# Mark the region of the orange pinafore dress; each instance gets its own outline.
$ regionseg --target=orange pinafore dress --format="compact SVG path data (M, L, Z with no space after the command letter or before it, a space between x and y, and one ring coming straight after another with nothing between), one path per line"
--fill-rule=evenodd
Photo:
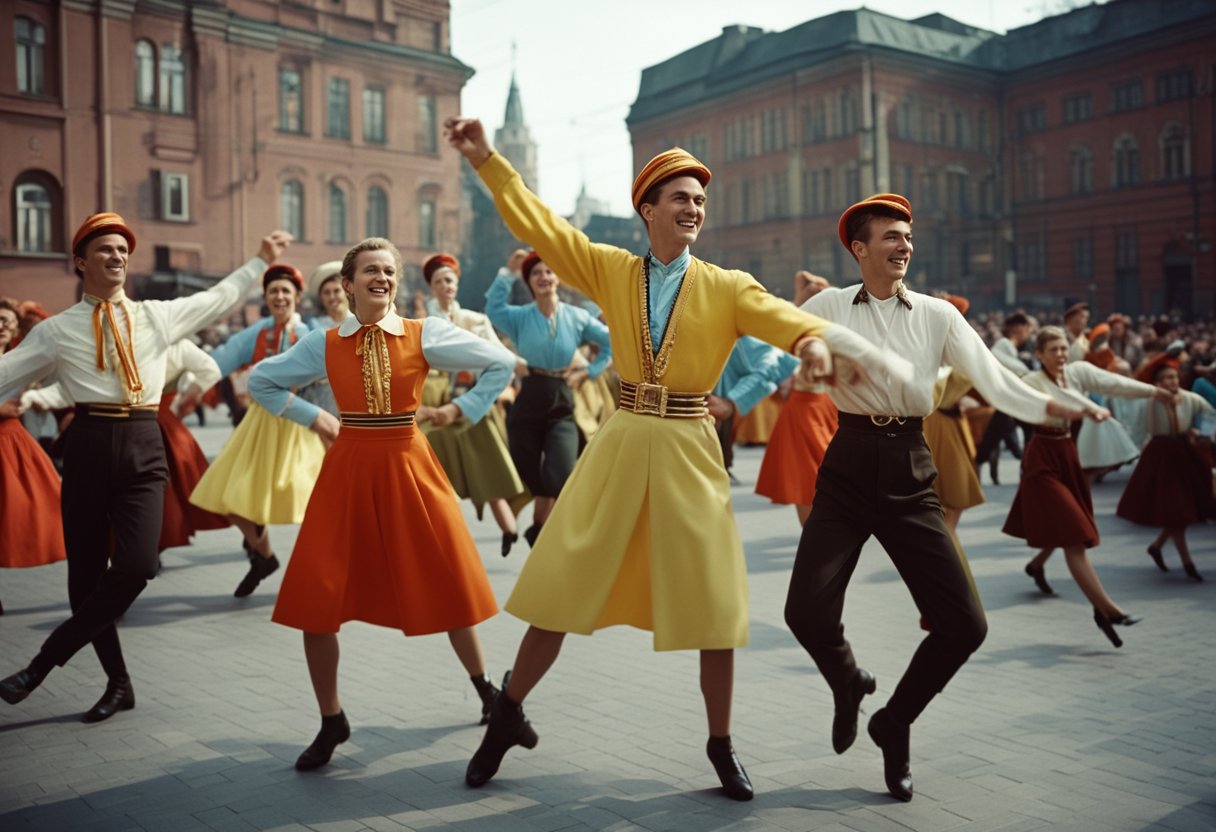
M404 336L381 332L388 360L387 378L365 380L362 344L379 352L368 327L344 339L334 327L326 335L326 370L343 422L337 440L326 454L279 593L272 620L307 632L336 633L343 622L356 620L400 630L407 635L423 635L472 626L494 615L498 609L478 552L462 516L456 496L424 434L412 423L385 427L352 424L358 418L375 423L370 402L374 385L388 380L388 412L398 418L377 417L380 422L405 421L401 417L416 410L429 367L421 348L422 320L405 320Z

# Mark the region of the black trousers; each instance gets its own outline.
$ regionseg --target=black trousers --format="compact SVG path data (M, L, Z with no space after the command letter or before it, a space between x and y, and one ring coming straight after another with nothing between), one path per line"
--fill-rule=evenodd
M787 624L817 665L833 692L843 689L858 668L841 622L845 593L863 545L873 534L883 545L930 628L887 704L888 714L900 723L911 724L984 640L988 626L979 600L972 590L944 521L940 503L931 485L937 473L919 427L859 428L845 425L864 418L842 413L840 428L827 450L818 477L812 512L804 528L797 552L785 610Z
M532 495L538 497L557 497L574 469L579 449L578 430L573 417L574 400L572 390L564 379L536 375L523 378L520 395L512 406L507 421L509 450L517 471Z
M1017 430L1017 422L1012 416L995 410L976 450L975 462L978 467L989 460L998 450L1002 441L1011 442L1017 439L1016 435L1010 440L1009 435Z
M41 657L61 666L91 641L106 674L112 678L127 673L115 623L156 574L159 540L163 518L163 502L168 473L162 437L153 411L128 419L93 417L78 411L65 443L62 508L68 568L68 589L72 616L56 628L42 645Z

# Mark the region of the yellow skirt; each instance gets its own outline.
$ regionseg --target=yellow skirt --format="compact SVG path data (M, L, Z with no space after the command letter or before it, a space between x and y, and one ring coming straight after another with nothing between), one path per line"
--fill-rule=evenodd
M963 416L951 416L935 411L924 419L924 435L938 473L933 486L944 507L964 510L983 503L985 499L974 465L975 449L968 421Z
M255 402L250 404L246 415L201 479L189 498L192 504L220 515L232 514L260 524L296 524L302 520L325 454L324 445L315 433L292 421L272 415Z
M737 648L748 642L747 568L732 511L729 482L711 420L662 419L618 410L591 442L574 469L526 562L505 609L532 625L549 630L587 634L606 626L625 624L652 631L655 650Z

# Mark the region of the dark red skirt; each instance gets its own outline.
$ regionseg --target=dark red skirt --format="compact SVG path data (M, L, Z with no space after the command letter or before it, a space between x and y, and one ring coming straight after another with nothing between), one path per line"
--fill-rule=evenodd
M60 500L60 478L46 452L26 430L18 418L0 418L0 540L0 567L7 568L35 567L60 561L66 558Z
M1212 471L1200 451L1183 436L1154 436L1145 449L1133 472L1117 507L1117 515L1139 525L1161 528L1177 528L1196 523L1216 515L1213 504Z
M189 545L196 531L224 528L231 525L226 518L195 506L189 502L189 497L208 467L206 458L190 431L179 418L172 413L171 405L176 394L164 394L157 417L164 443L169 474L164 501L164 517L158 550Z
M1023 455L1021 481L1003 528L1006 534L1025 539L1028 545L1037 548L1058 548L1082 545L1091 549L1099 544L1099 535L1094 519L1092 499L1088 482L1081 468L1075 443L1069 435L1058 438L1036 434L1030 440Z

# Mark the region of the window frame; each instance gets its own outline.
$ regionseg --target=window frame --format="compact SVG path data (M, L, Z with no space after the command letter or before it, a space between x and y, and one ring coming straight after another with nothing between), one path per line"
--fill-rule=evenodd
M14 19L14 45L16 65L16 78L18 94L25 96L46 96L46 63L47 27L40 21L25 15L17 15ZM23 23L28 24L29 30L24 38L18 28Z
M351 139L350 80L339 76L330 76L326 89L326 114L325 137L349 141ZM344 101L339 101L335 96L335 92L339 89L343 90ZM335 119L339 109L341 118L340 125Z
M159 220L170 222L186 223L190 222L189 181L189 175L185 173L162 171L158 174L159 186ZM180 193L181 211L172 211L173 190L175 184L180 186Z

